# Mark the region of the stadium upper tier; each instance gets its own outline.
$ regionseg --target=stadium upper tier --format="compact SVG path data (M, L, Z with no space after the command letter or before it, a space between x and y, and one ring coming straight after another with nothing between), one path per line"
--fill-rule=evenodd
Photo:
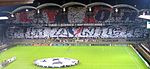
M39 24L50 24L55 23L59 24L78 23L107 23L105 24L112 23L125 23L129 24L130 23L139 23L143 22L143 20L138 18L138 16L144 12L146 13L144 14L149 14L145 11L150 11L148 10L139 10L132 6L123 4L117 5L112 6L106 3L103 3L99 2L93 3L86 5L81 3L75 2L71 2L63 5L53 4L55 3L49 3L43 4L37 7L29 6L22 6L17 8L13 11L9 12L11 14L8 14L9 18L9 20L7 20L7 23L15 23L32 24L30 23Z

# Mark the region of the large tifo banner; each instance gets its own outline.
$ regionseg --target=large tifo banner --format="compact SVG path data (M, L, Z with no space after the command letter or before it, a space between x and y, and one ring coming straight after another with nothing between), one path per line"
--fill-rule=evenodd
M15 16L13 21L10 22L12 23L100 23L104 21L108 22L112 22L116 21L118 22L127 21L125 22L130 21L135 21L137 17L138 12L134 10L124 8L118 10L120 11L117 13L113 11L112 12L112 8L103 8L99 6L96 6L92 8L92 11L88 12L86 8L82 7L69 7L67 10L66 8L66 12L65 12L60 11L61 9L54 8L46 9L41 10L41 13L37 14L35 10L26 12L23 12L15 13Z
M106 38L146 38L148 37L148 33L146 29L141 27L127 26L106 26L108 27L104 26L106 27L65 27L61 28L59 27L55 27L47 28L49 27L39 28L11 28L7 30L7 36L10 38L42 38L59 37L89 37Z

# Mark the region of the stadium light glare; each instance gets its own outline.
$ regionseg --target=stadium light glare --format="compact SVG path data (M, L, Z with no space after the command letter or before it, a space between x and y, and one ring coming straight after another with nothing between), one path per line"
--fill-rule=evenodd
M134 7L137 7L137 5L134 5Z
M40 12L39 8L37 11L38 15Z
M120 11L116 8L115 11L116 12Z
M11 17L14 17L13 13L12 15L11 13Z
M92 8L90 6L89 9L90 13L92 10Z
M67 9L63 8L63 12L67 11L65 10Z
M27 12L30 10L26 9L26 13Z
M1 20L7 20L9 18L5 16L1 16L0 19Z

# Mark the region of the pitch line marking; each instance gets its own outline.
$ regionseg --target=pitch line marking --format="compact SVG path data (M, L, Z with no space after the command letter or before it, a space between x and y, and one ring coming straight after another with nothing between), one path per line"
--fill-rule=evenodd
M133 58L135 57L133 56L132 55L125 46L125 49L128 54L132 60L136 65L137 68L140 69L139 65L138 67L139 64L137 60Z

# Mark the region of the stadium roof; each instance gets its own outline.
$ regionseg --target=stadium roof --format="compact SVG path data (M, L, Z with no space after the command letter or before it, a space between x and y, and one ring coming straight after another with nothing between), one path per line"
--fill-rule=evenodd
M150 1L150 0L34 0L34 3L38 3L42 4L45 3L49 3L49 2L58 4L62 5L62 4L74 1L74 2L78 2L86 4L89 4L95 2L102 2L107 3L111 5L122 4L126 4L134 6L137 5L135 6L139 9L147 8L150 7L150 3L149 5Z
M21 4L33 3L34 0L0 0L0 6L1 6L14 5Z
M113 6L114 5L121 4L125 4L133 6L137 8L138 9L150 9L150 3L149 5L150 1L150 0L0 0L0 16L6 16L7 14L2 12L7 11L11 12L17 8L24 5L34 6L36 7L42 4L47 3L55 3L61 5L62 5L69 2L77 2L85 4L85 5L96 2L103 2L109 4Z

